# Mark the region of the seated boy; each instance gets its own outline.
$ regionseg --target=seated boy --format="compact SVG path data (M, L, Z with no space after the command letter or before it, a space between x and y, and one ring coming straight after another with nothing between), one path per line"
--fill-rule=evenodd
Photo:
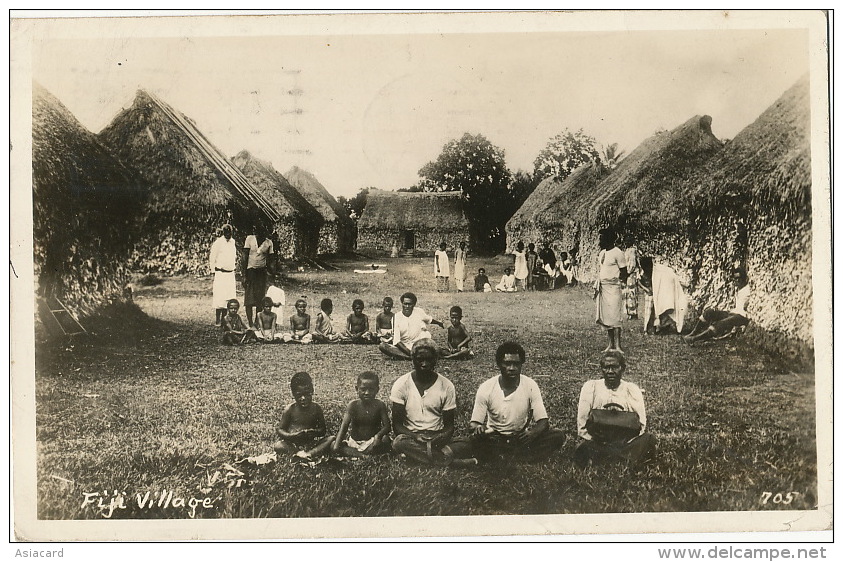
M273 448L279 457L283 455L291 455L306 460L322 455L327 454L334 439L333 435L326 436L326 425L323 410L319 405L312 402L313 384L311 377L305 372L298 372L293 375L290 383L291 389L295 402L289 405L283 413L279 424L276 430L279 440L273 444Z
M484 268L479 268L478 273L475 277L474 282L476 292L492 292L492 290L488 276L487 276Z
M462 315L462 309L458 306L453 306L450 310L450 315L451 325L448 329L447 340L448 344L448 348L439 350L443 359L467 359L473 357L473 352L468 348L468 344L472 339L464 325L461 323Z
M507 267L504 271L504 274L501 278L501 282L494 288L498 292L516 292L515 281L515 277L511 269Z
M291 333L284 334L283 338L285 342L291 342L305 344L311 343L312 337L310 330L310 317L306 312L308 302L301 298L296 301L295 305L296 313L290 317L290 321Z
M331 316L333 309L333 305L332 300L328 298L323 298L320 304L320 311L317 315L315 328L312 334L313 343L337 343L340 339L340 335L334 332Z
M352 313L347 316L346 327L345 331L340 336L340 341L344 343L350 343L365 344L377 342L377 337L369 330L369 320L367 315L363 313L365 305L362 299L355 299L352 304Z
M377 337L381 343L391 343L393 339L394 314L392 310L394 304L392 298L387 296L383 300L382 304L383 312L379 313L376 318L376 323Z
M360 374L357 379L356 390L359 398L350 403L343 418L340 429L336 436L331 448L335 454L357 457L366 455L386 453L391 450L391 442L389 438L390 422L386 404L376 397L379 390L379 378L377 374L369 370Z
M227 301L227 313L221 321L222 343L226 345L232 345L251 341L255 339L254 330L247 328L238 313L240 302L236 299L231 299Z
M262 310L257 316L255 322L256 329L255 334L256 339L265 343L282 342L284 338L276 331L277 327L277 315L273 311L273 303L272 298L267 296L262 301Z

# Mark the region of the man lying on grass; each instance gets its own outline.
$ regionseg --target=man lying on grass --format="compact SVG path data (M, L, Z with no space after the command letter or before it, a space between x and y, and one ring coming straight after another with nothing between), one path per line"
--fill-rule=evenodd
M643 462L654 455L657 441L653 435L646 433L647 420L642 392L636 384L621 380L626 368L626 359L622 352L612 350L604 353L600 363L603 379L589 380L583 385L579 399L577 421L578 434L583 440L575 450L574 461L577 466L583 468L590 463L621 461L633 466Z
M390 423L387 407L382 401L376 398L379 390L379 376L370 370L358 375L356 386L358 398L349 404L331 449L334 454L355 457L386 453L390 451L391 442L389 437Z
M280 439L272 445L278 457L293 455L301 459L308 460L328 453L334 439L333 435L326 436L326 424L323 411L319 405L312 402L313 384L311 377L305 372L298 372L293 375L290 383L291 389L295 402L287 407L283 413L277 429L277 434Z
M525 350L519 343L505 342L499 346L496 352L496 362L501 374L482 383L477 391L470 423L471 434L469 441L472 452L479 460L486 461L502 456L516 456L531 460L537 460L546 457L563 446L567 438L563 431L550 428L548 417L538 385L530 378L520 374L525 360ZM460 449L461 456L466 456ZM456 443L454 449L459 450ZM532 414L532 428L530 423Z
M449 446L455 430L456 394L453 382L435 372L438 352L432 339L424 339L416 342L412 349L413 370L395 381L390 396L392 407L392 423L395 434L393 450L419 463L440 466L459 465L466 461L476 465L473 459L454 459L454 450Z

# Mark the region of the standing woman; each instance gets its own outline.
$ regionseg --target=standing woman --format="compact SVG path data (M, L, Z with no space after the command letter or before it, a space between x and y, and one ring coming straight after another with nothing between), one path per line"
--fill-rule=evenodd
M464 282L466 274L466 243L462 240L455 254L454 275L456 287L458 292L462 292L464 287Z
M516 289L522 291L526 289L526 282L528 275L528 271L525 247L523 241L519 241L517 245L516 250L512 253L515 257L514 267L515 283Z
M617 237L613 229L608 228L599 230L599 243L601 250L598 256L599 274L594 286L594 297L596 301L596 322L607 329L609 345L604 351L614 350L621 351L621 330L622 316L624 312L623 290L627 276L627 266L624 252L616 246Z
M625 298L625 303L627 318L629 320L633 320L638 318L638 309L637 286L641 268L639 258L639 251L635 244L634 237L630 234L625 234L624 239L625 252L624 252L627 264L628 276L626 281Z
M450 267L449 260L446 249L446 243L442 242L440 245L440 249L435 252L434 259L434 274L436 278L438 292L448 292L449 288Z
M244 246L244 279L245 297L244 297L248 326L253 328L253 311L256 306L260 306L267 290L267 270L268 258L274 251L272 240L267 237L263 226L259 225L254 230L255 234L247 236Z
M527 289L535 291L535 272L538 260L538 255L535 250L535 243L530 243L527 247L528 249L526 255L528 273L527 280Z
M211 246L209 261L209 267L214 276L212 291L212 302L216 312L216 325L220 325L223 318L227 312L227 301L236 298L236 278L235 274L236 260L236 246L232 235L233 229L231 225L225 224L221 228L222 234Z

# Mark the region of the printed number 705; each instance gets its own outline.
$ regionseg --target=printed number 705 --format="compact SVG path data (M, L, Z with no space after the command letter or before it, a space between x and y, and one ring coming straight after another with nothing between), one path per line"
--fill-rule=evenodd
M766 504L772 499L772 503L779 504L788 505L801 494L798 492L789 492L785 494L779 493L774 494L766 491L761 494L761 504Z

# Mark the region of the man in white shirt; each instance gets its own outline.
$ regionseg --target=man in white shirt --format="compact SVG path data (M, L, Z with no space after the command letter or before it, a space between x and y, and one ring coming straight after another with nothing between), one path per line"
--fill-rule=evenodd
M735 268L731 274L736 288L735 305L732 309L728 311L705 309L691 333L682 339L690 344L711 339L722 339L736 333L749 323L746 307L751 292L746 273L743 268Z
M225 224L222 228L222 235L214 241L210 249L209 266L214 276L212 291L212 302L216 312L216 325L220 325L222 319L225 315L227 310L227 301L236 298L236 279L235 275L236 259L236 245L232 236L233 230L231 225Z
M546 457L563 446L566 440L564 432L558 429L551 429L538 385L531 378L521 375L522 367L525 361L525 350L519 343L505 342L499 346L496 352L496 362L501 374L491 378L481 384L477 391L470 423L471 436L469 440L474 454L483 461L502 455L515 455L534 460ZM454 450L459 450L455 443Z
M383 342L379 346L380 351L390 357L411 360L411 350L416 342L425 339L431 339L432 337L429 331L429 325L434 324L444 328L444 323L427 314L422 308L416 307L417 299L415 294L408 292L402 295L400 299L402 307L402 311L393 317L393 339L392 344Z
M504 274L501 278L500 283L494 288L498 292L515 292L516 290L515 284L516 280L515 275L512 273L510 268L505 268Z
M623 352L611 350L603 353L600 364L603 378L588 381L583 385L580 395L577 413L577 433L582 440L575 450L574 461L577 466L585 468L590 462L625 461L634 465L651 457L655 452L657 441L655 437L646 432L647 420L643 396L639 387L633 383L621 380L626 368L626 360ZM603 436L591 435L589 421L592 410L616 410L635 413L639 422L635 436L618 438L607 437L608 431Z
M393 450L419 463L446 466L453 463L454 451L448 446L453 436L456 407L456 391L451 381L435 372L438 351L432 339L421 339L414 344L412 350L413 370L396 380L391 389L390 400L392 407L392 422L395 438L392 443Z

